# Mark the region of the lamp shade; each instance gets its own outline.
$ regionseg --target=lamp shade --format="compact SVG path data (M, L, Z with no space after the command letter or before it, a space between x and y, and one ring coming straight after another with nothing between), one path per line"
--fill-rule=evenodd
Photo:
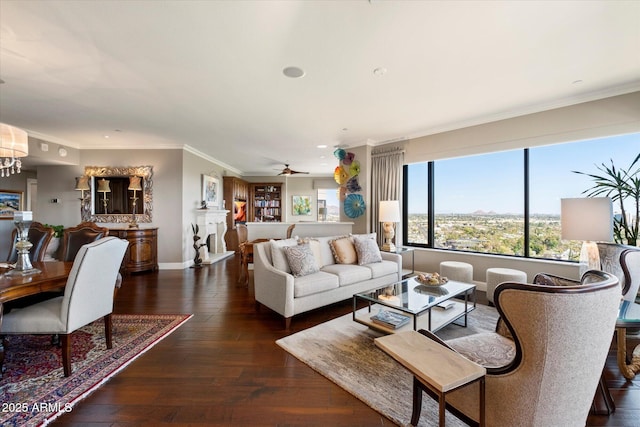
M400 214L399 201L395 200L388 200L386 201L380 201L379 206L378 218L380 222L391 222L395 223L400 222Z
M97 191L100 192L106 193L111 191L110 188L109 181L103 178L98 181L98 187Z
M28 154L28 136L27 132L13 126L2 123L0 123L0 157L13 158L26 157Z
M80 176L82 177L77 177L75 178L76 182L75 190L81 191L82 190L90 190L89 183L88 184L89 177L87 176Z
M561 236L563 240L572 240L594 241L613 242L613 211L611 199L607 197L598 197L594 198L571 198L561 199Z
M128 190L142 191L141 184L141 177L135 176L131 176L130 178Z

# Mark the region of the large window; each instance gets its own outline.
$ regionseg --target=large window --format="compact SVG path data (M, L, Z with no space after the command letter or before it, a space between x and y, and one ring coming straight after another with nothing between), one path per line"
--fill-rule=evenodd
M431 162L433 179L429 179L429 163L412 164L405 167L405 199L407 216L405 235L407 244L447 249L552 259L577 260L581 242L561 241L560 218L560 199L570 197L585 197L584 191L593 186L593 178L573 171L599 175L597 167L603 164L610 166L612 161L619 168L627 168L640 151L640 134L628 135L474 156ZM428 206L429 188L433 193L433 207ZM429 230L430 216L433 215L433 230ZM614 214L620 212L614 202Z

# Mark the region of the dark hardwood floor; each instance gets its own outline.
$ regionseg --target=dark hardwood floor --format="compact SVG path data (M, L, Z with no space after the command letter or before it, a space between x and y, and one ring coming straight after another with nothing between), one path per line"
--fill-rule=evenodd
M194 317L151 349L81 402L70 412L54 422L56 426L81 426L101 425L124 426L201 425L216 426L392 426L391 422L345 391L283 351L275 342L279 338L349 312L352 304L348 301L295 317L290 331L285 331L282 318L264 307L256 313L252 289L237 283L238 258L230 258L220 263L198 269L172 270L138 274L126 278L116 300L115 313L192 313ZM607 363L606 376L617 406L616 412L610 416L589 416L589 426L640 426L640 378L632 382L627 381L618 373L613 352ZM478 299L487 301L482 294Z

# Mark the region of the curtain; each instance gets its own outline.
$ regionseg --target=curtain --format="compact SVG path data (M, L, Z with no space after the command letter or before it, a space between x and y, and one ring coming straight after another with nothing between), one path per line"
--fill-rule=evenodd
M384 240L382 225L378 219L379 202L383 200L398 200L402 208L402 172L404 161L404 150L400 148L396 148L391 150L381 150L372 152L372 168L371 219L371 230L376 231L378 244L381 246ZM396 224L395 242L396 246L402 245L402 223Z

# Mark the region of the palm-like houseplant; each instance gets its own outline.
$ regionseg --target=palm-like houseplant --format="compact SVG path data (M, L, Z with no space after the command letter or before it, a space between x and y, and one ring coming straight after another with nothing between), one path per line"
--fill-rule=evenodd
M606 196L611 198L613 203L619 203L621 215L614 218L614 238L617 243L625 243L632 246L636 246L638 242L640 219L640 153L626 169L617 169L612 160L610 167L603 163L596 167L602 174L593 174L576 171L572 172L591 177L594 181L594 186L582 192L588 197ZM628 212L625 203L629 199L633 201L635 212Z

